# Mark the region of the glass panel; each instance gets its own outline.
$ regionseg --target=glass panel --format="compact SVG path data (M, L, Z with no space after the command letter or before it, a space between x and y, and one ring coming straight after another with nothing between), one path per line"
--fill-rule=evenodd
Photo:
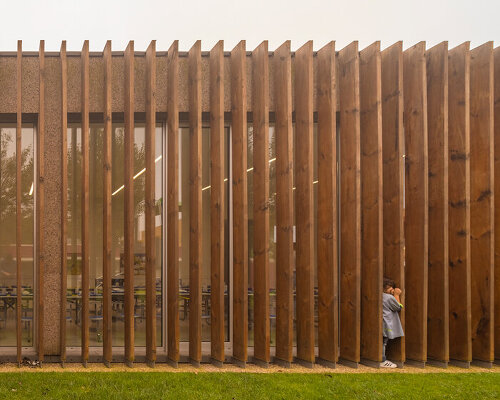
M68 135L67 139L68 147L68 209L67 232L67 298L66 321L66 340L67 346L81 346L80 320L81 302L81 264L82 260L81 253L81 149L81 128L75 125L68 126Z
M179 211L180 227L179 231L180 247L179 252L180 256L179 263L179 302L180 324L180 341L189 341L189 301L190 297L189 278L189 206L190 202L189 195L189 127L181 127L179 131L180 136L179 167L180 180L179 191ZM201 274L202 296L202 341L210 342L211 282L210 244L211 240L210 225L210 201L211 191L210 168L210 128L203 126L202 133L202 270ZM229 167L229 128L225 128L225 135L224 151L225 173L225 252L224 269L225 291L225 340L229 342L229 224L228 220L229 200L229 181L228 177Z
M275 236L276 216L276 190L275 135L274 124L270 124L269 131L269 194L270 192L269 205L269 274L270 318L270 328L271 332L270 339L271 346L275 346L276 318L276 240ZM248 310L249 331L248 334L248 346L254 346L254 278L253 235L254 224L253 213L253 127L249 125L248 130L248 140L247 155L248 159L247 166L248 190L248 252L249 256L248 263L249 273L248 277L249 287Z
M253 198L253 152L254 148L253 143L253 125L248 124L247 129L247 179L248 227L248 346L254 346L254 276L254 247L253 238L254 233Z
M81 346L81 180L81 131L80 124L72 124L68 129L68 239L67 346ZM102 124L91 124L90 131L89 197L90 201L89 219L90 241L89 247L90 255L90 346L102 346L102 333L103 319L102 315L103 275L102 245L103 237L102 229L103 187L103 150L104 130ZM122 124L113 124L112 133L112 314L113 346L124 346L124 277L123 273L124 191L124 128ZM134 311L135 331L135 345L145 347L145 230L144 207L145 173L145 124L136 124L135 130L134 185L134 250L135 260L134 277L135 299ZM156 225L155 229L156 243L157 312L157 346L162 345L162 201L163 161L162 157L163 139L161 124L156 127L156 159L155 177L156 187Z
M269 131L269 191L270 195L269 204L269 221L270 227L269 250L269 271L270 305L270 326L271 330L270 341L271 346L276 346L276 235L275 229L276 225L276 142L276 137L274 124L270 124Z
M16 346L17 261L16 256L16 157L16 124L0 124L0 226L12 228L0 230L0 269L2 273L0 277L0 340L1 346ZM22 219L21 223L22 241L21 251L22 319L22 346L33 346L33 284L34 262L34 152L34 129L32 125L23 125L21 142L22 150L21 193L22 191L21 203Z

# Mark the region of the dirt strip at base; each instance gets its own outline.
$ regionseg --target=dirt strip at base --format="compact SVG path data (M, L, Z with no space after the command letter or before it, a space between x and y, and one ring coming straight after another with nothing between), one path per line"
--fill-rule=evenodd
M208 364L203 364L198 368L194 367L189 364L179 364L178 368L174 368L166 364L158 364L152 369L145 364L137 363L131 368L120 363L112 364L110 368L98 363L89 363L86 368L77 363L71 363L65 364L64 368L55 363L44 364L42 368L19 367L15 364L4 363L0 365L0 373L5 372L63 372L117 372L121 371L128 372L165 372L178 373L182 372L199 373L224 373L228 372L245 373L305 373L336 374L349 373L353 374L366 373L408 373L412 374L419 373L500 373L500 366L496 365L490 369L473 366L467 369L451 366L447 368L441 368L430 366L423 368L418 368L410 366L394 369L376 369L362 365L355 369L340 365L334 369L316 365L312 368L306 368L299 365L294 365L290 368L285 368L275 365L270 365L269 368L262 368L252 364L247 364L247 368L241 368L231 364L226 364L221 368Z

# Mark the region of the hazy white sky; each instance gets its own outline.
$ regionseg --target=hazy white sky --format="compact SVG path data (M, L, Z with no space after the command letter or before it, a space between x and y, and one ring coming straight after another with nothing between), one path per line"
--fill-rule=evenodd
M311 38L314 42L314 48L318 49L331 40L336 40L338 50L353 40L359 40L361 49L376 40L381 40L383 49L398 40L403 40L405 48L423 40L428 41L427 47L448 39L450 48L470 39L472 48L491 39L500 45L500 0L342 0L250 0L246 1L196 0L109 0L61 0L3 0L0 51L15 51L17 39L23 39L23 50L38 50L40 38L46 40L46 51L59 51L61 39L67 40L68 50L80 50L85 39L90 40L91 51L101 51L107 39L113 40L113 50L123 50L129 40L134 40L136 51L145 50L150 40L157 39L157 50L167 50L174 39L180 40L180 51L189 50L196 39L202 39L202 50L210 50L217 40L224 39L227 52L240 40L246 38L248 50L252 50L264 39L268 40L271 51L290 38L294 50Z

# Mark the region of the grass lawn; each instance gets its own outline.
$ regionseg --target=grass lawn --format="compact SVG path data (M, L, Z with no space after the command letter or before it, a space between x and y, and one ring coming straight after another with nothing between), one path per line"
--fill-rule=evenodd
M317 399L321 398L360 399L494 399L500 398L500 373L465 373L407 374L395 373L375 374L306 374L284 373L275 374L237 373L217 373L121 372L86 372L82 373L68 372L6 372L0 374L0 398L14 399L19 398L35 399L44 398L71 399L187 399Z

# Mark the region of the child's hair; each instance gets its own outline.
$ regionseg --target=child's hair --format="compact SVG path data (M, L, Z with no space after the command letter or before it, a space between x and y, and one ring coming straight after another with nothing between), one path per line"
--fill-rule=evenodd
M384 277L383 282L383 288L384 290L388 288L388 287L395 288L396 286L394 280Z

